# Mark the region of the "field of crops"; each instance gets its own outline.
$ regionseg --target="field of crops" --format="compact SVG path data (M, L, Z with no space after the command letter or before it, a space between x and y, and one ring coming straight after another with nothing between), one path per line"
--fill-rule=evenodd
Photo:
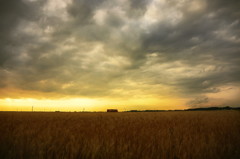
M35 158L44 159L50 158L63 159L236 159L240 158L240 111L183 111L179 112L164 112L114 113L59 113L19 112L0 112L0 159L8 158L21 159Z

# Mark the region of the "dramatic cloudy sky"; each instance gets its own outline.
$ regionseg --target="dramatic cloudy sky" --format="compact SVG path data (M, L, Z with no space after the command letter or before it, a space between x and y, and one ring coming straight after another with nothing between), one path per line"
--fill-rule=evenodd
M29 107L34 105L39 110L43 109L52 110L58 109L65 110L102 110L110 106L121 110L136 109L181 109L191 107L214 106L240 106L240 0L234 0L99 0L2 0L0 7L0 105L3 110L30 109Z

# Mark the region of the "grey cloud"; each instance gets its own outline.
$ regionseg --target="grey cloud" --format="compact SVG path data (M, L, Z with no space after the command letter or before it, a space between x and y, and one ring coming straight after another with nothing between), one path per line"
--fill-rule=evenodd
M195 99L189 101L187 104L188 105L192 107L199 107L203 105L208 103L209 101L208 97L204 96L198 96L200 97L196 97Z
M148 4L152 2L152 0L133 0L129 1L130 4L126 7L126 11L129 17L134 18L138 18L144 15L147 9Z
M0 72L1 77L0 86L12 85L25 90L38 90L44 92L58 92L64 94L92 96L102 96L114 94L112 90L119 88L128 89L128 86L119 84L127 80L146 82L154 89L156 85L161 84L173 87L186 96L190 94L215 93L220 91L218 87L228 83L239 83L240 79L240 58L239 54L240 48L240 31L239 12L236 6L240 2L234 1L203 1L207 3L205 8L196 12L190 12L186 5L178 7L178 1L168 1L163 11L173 13L167 7L178 11L182 16L178 21L173 23L167 15L160 20L148 25L144 23L144 18L152 1L143 0L139 1L134 0L118 6L121 1L76 0L69 4L66 9L69 19L65 21L60 18L46 15L42 10L34 10L38 5L41 9L43 4L26 3L19 1L12 4L6 1L4 8L1 12L2 21L1 30L2 37L1 42L1 56L0 65L4 65ZM20 23L26 24L25 22L33 21L42 29L49 27L53 31L49 33L39 33L40 35L25 33L21 30L15 30ZM5 68L17 76L19 81L6 83L7 74L3 73ZM178 66L172 65L171 68L161 67L155 71L150 71L154 65L160 65L170 64L178 61L184 65ZM206 72L202 72L203 76L196 76L195 68L200 71L212 64L216 69ZM103 23L99 24L96 20L96 15L101 9L105 15L100 17ZM187 68L186 71L179 72L179 78L173 70L180 67ZM12 32L20 36L15 39L11 39ZM147 57L153 54L157 54L151 60ZM193 75L184 75L193 70ZM94 52L98 45L100 49Z
M12 31L14 30L21 19L33 20L35 19L34 15L34 11L32 7L27 4L21 1L9 1L5 0L1 2L0 11L0 37L1 35L0 44L0 57L1 55L0 62L0 66L1 66L12 56L14 56L14 54L11 50L11 47L15 47L14 46L16 42L13 38L12 40Z
M67 9L71 16L72 15L74 17L77 23L75 24L81 25L85 25L91 22L95 9L105 0L77 0L72 2L74 3L67 8L69 9Z
M209 5L207 9L199 13L195 14L184 13L183 20L178 24L173 26L167 23L161 23L156 24L150 34L143 36L143 49L146 50L143 54L154 52L158 53L162 56L164 56L165 62L176 61L182 61L190 67L195 67L201 64L212 64L218 67L228 67L228 71L223 71L217 73L213 72L202 78L194 77L187 77L175 81L178 86L183 87L183 91L190 92L194 91L198 93L201 92L216 91L216 89L209 85L205 87L201 86L201 83L206 80L211 79L214 85L222 85L233 82L239 82L239 53L240 50L239 45L239 12L234 5L236 4L229 2L225 2L221 5L222 1L218 3L214 3ZM230 21L222 12L226 14L230 12L236 12L231 15ZM221 30L228 32L229 36L227 33L221 37L213 33L220 34ZM212 11L216 15L213 17L208 17ZM227 39L227 36L233 37L233 40ZM218 12L220 9L221 13Z

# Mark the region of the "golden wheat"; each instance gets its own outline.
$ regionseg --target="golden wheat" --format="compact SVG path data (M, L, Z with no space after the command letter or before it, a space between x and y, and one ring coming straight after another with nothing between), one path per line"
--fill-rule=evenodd
M140 159L236 159L240 157L240 111L199 111L197 112L168 112L114 113L39 113L35 112L31 113L4 112L0 113L0 158L26 159L31 158L48 159L52 158L61 159Z

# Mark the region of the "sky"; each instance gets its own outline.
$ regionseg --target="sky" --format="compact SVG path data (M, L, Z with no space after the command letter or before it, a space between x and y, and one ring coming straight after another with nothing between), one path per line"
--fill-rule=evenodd
M196 107L225 106L240 107L240 0L238 0L113 0L2 0L0 8L0 110L31 111L33 106L35 111L102 111L108 108L116 108L122 111L126 110L165 109L183 109Z

